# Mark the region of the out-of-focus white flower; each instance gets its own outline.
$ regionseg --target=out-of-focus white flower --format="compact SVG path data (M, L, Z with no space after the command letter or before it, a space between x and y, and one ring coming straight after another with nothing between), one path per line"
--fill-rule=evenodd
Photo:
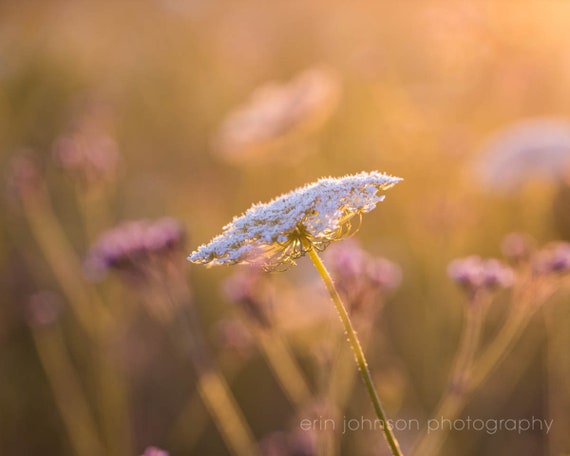
M315 67L303 72L287 84L267 83L253 92L249 101L231 114L221 126L214 139L214 149L218 156L225 161L232 163L241 163L266 156L270 149L283 140L297 134L308 134L321 128L334 111L338 103L340 92L340 85L337 74L328 68Z
M485 187L491 190L501 190L507 192L511 192L519 188L527 181L532 178L539 178L551 180L565 179L570 169L570 122L562 119L552 118L539 118L521 121L501 131L491 138L483 148L480 159L476 165L475 170Z
M201 246L188 257L189 261L209 265L248 263L261 265L267 270L274 270L294 263L295 259L302 256L311 249L323 250L333 241L341 239L351 232L351 218L373 210L385 197L377 193L391 187L403 179L378 172L364 172L354 175L350 175L339 178L325 178L281 196L267 203L255 205L223 228L223 233L214 238L210 243Z

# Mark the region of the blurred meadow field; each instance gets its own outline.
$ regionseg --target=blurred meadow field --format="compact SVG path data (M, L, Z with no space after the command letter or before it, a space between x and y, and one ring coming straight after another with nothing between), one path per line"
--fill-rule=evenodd
M367 428L374 415L326 290L308 257L282 272L261 272L242 265L208 268L185 261L187 256L251 206L320 179L376 170L404 178L363 221L353 238L332 243L322 255L350 312L380 396L404 455L570 455L570 95L570 4L560 0L376 2L306 1L126 0L114 1L0 1L0 271L0 454L11 455L299 455L390 455L380 430Z

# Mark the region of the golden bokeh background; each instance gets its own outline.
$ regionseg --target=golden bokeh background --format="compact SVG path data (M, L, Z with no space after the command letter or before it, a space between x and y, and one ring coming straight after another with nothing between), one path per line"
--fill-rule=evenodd
M550 141L548 125L570 120L570 4L563 1L448 1L396 2L163 0L0 2L0 154L4 193L0 218L0 292L0 454L75 454L38 357L25 315L29 297L42 290L64 294L11 185L14 159L31 155L43 173L52 208L77 255L83 259L99 233L123 220L174 217L187 230L186 254L218 233L224 225L251 205L324 177L378 169L403 178L376 210L365 216L357 237L367 251L393 260L404 271L401 287L389 295L368 353L390 415L426 420L443 390L461 329L464 296L446 275L447 264L455 258L472 254L500 258L502 237L513 231L527 233L539 244L570 239L568 175L570 147L564 135L555 146L559 173L536 178L542 161L555 160L541 144ZM555 418L552 432L507 433L453 432L440 454L562 455L569 452L570 398L570 359L564 349L569 341L570 310L567 289L543 307L505 361L469 404L463 415L487 418ZM200 433L192 435L194 417L174 430L179 415L194 386L191 365L169 345L167 329L136 313L141 298L112 278L96 286L111 307L126 307L125 334L109 342L127 364L130 442L130 454L141 454L146 446L157 445L175 454L229 454L214 426L207 418ZM332 93L284 121L279 114L298 107L296 99L284 108L265 91L267 110L247 118L267 141L257 151L227 160L217 147L222 124L273 83L273 94L308 70L322 70L332 78ZM295 414L259 354L250 355L229 383L258 441L269 433L295 428ZM104 198L87 194L54 160L59 139L73 132L94 131L112 139L120 158ZM293 302L281 322L305 374L315 384L315 349L329 333L309 330L301 323L313 300L327 300L309 286L319 280L305 258L298 267L277 276L279 294ZM236 313L219 288L236 267L208 269L188 263L183 266L207 339L215 347L215 325ZM105 422L93 376L97 367L88 361L89 342L64 303L62 327L69 353L100 424ZM350 435L343 444L343 454L387 454L369 435ZM499 293L490 311L484 337L493 337L511 303L508 291ZM488 179L481 178L481 168L508 147L523 149ZM488 145L512 125L546 124L516 141ZM369 413L368 403L356 383L351 414ZM217 351L222 371L232 366L232 354ZM418 433L403 432L400 444L409 450ZM519 182L508 189L508 180L520 166ZM277 115L277 125L263 122L270 115ZM528 168L519 164L534 155Z

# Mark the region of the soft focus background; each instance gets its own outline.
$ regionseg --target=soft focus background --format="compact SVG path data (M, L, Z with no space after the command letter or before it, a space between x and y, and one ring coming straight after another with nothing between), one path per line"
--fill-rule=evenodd
M562 1L396 2L155 0L102 2L62 1L0 2L0 159L3 181L0 237L0 453L10 455L75 455L38 350L38 316L29 307L34 298L61 302L58 330L101 435L107 435L104 402L94 381L99 372L88 337L74 316L55 263L68 260L64 251L48 260L43 244L59 246L53 223L30 215L40 204L48 207L82 263L99 235L120 221L172 217L187 231L182 256L219 233L224 225L251 205L323 177L376 169L405 178L375 211L365 216L357 238L368 253L385 257L401 266L401 287L385 295L385 304L367 351L390 417L427 419L442 393L461 328L464 296L446 275L450 260L470 254L501 257L500 242L511 231L528 233L540 245L556 239L570 240L570 194L567 171L570 160L570 4ZM123 444L126 454L139 454L153 444L175 454L228 454L213 423L198 403L188 417L180 417L195 387L193 367L168 337L169 328L145 314L137 287L113 274L91 286L123 326L108 342L126 384L121 415L133 437ZM452 432L442 454L562 455L570 451L569 357L563 348L570 339L568 294L559 294L536 317L513 352L463 412L480 418L556 418L552 433ZM220 334L220 323L240 316L222 291L222 283L240 267L210 269L183 263L203 331L258 441L277 431L298 430L298 418L258 350L230 344ZM270 278L284 308L275 310L277 321L313 390L319 389L319 354L331 332L315 330L329 303L307 258L298 267ZM370 433L346 435L342 454L385 454ZM491 309L487 329L491 335L499 325L509 303L507 292L499 294ZM347 416L368 415L370 408L357 381ZM404 449L413 445L417 431L398 433Z

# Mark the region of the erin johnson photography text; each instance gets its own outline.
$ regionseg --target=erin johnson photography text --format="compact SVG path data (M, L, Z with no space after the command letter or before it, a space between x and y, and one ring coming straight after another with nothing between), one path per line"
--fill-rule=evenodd
M502 432L511 432L520 434L528 432L537 432L549 434L555 420L540 418L533 416L526 418L474 418L469 416L464 418L452 420L442 417L423 420L415 419L399 419L386 421L389 428L396 431L421 431L425 430L428 434L439 431L471 431L482 432L492 435ZM348 433L353 432L382 431L382 425L381 420L361 417L344 417L338 420L322 417L311 419L302 419L299 424L301 431L322 431Z

